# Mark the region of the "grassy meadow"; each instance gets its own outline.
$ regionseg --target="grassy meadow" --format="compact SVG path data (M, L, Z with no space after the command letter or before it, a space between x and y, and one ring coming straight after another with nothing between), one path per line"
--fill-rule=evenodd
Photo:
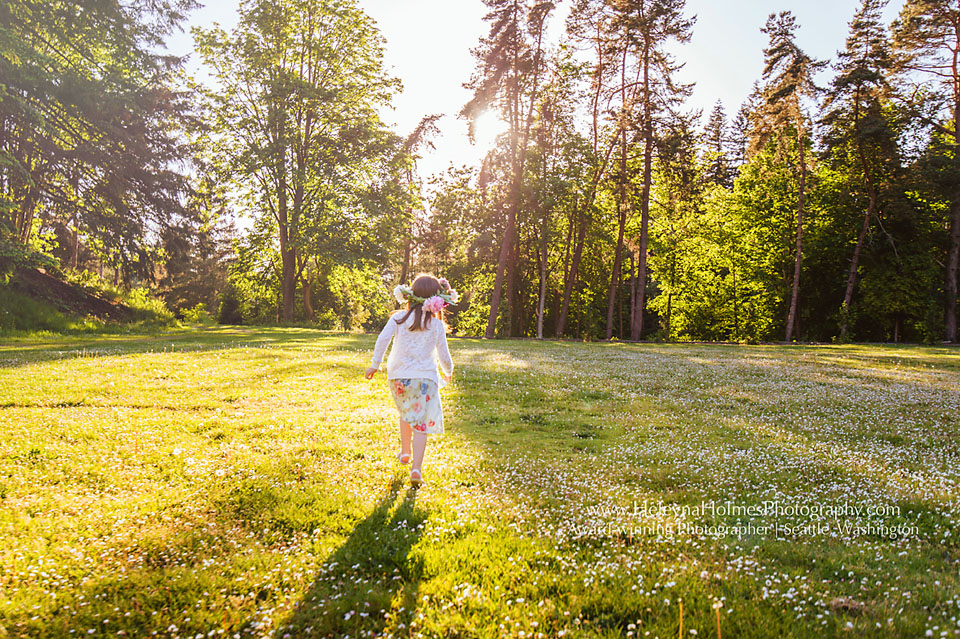
M960 614L960 350L941 348L850 346L786 347L451 340L457 376L444 391L446 434L430 441L424 473L428 485L414 492L397 460L396 414L381 374L372 383L362 378L375 337L289 329L216 328L138 336L16 338L0 342L0 637L644 637L959 637Z

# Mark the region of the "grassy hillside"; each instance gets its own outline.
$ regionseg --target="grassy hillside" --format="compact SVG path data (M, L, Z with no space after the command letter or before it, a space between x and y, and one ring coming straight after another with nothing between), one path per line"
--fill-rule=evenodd
M458 374L443 396L448 434L429 443L423 490L409 490L404 469L396 464L395 412L382 379L362 380L374 338L292 329L214 329L152 337L7 341L0 345L0 636L209 636L680 637L736 637L960 637L960 524L960 350L913 347L755 347L451 341Z
M111 285L91 273L70 271L54 275L38 269L23 267L13 273L9 282L0 284L0 335L34 335L46 333L110 332L125 327L169 326L173 321L173 314L145 288L126 290Z

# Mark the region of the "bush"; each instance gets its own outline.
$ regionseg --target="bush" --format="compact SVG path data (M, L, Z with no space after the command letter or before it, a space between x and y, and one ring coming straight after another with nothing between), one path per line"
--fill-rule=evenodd
M243 324L242 305L242 301L236 286L231 282L227 284L221 296L221 299L218 311L217 322L220 324Z
M160 299L154 297L149 289L145 287L138 287L122 295L121 298L124 304L134 310L135 315L140 319L156 319L173 321L174 317L173 314Z
M320 330L327 330L342 331L344 327L340 318L332 309L326 309L321 312L317 313L315 317L315 323Z
M55 269L57 264L53 258L20 243L0 225L0 285L7 284L15 271L19 268L38 268Z
M184 310L182 313L184 320L190 323L206 325L213 323L213 318L211 314L207 309L206 304L202 303L199 303L191 309Z

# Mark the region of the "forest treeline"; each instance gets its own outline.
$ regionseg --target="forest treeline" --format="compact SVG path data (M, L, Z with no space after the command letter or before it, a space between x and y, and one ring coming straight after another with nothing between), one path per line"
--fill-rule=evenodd
M473 96L459 115L472 124L494 111L506 125L480 166L454 167L425 181L416 163L435 135L440 114L427 112L414 131L392 132L379 117L401 87L386 71L383 39L355 0L245 0L235 29L194 29L196 51L208 79L200 84L186 76L183 60L164 54L164 43L195 6L193 0L158 2L11 0L0 7L0 275L8 278L19 265L94 272L120 286L149 286L179 313L205 306L227 323L284 322L353 330L374 327L394 308L388 290L422 270L445 275L463 296L448 321L462 335L686 340L957 341L957 279L960 260L960 165L956 152L960 118L960 0L907 0L893 24L883 21L884 0L860 0L845 45L831 61L805 54L798 22L789 10L771 15L764 25L763 71L746 102L699 113L687 104L693 87L680 81L684 47L698 26L682 0L574 0L570 7L534 0L485 0L489 33L475 46L476 69L464 82ZM254 222L241 232L232 223L242 213Z

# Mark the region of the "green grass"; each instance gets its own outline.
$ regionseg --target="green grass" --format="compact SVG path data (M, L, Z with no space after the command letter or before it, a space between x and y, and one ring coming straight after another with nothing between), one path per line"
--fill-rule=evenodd
M289 329L213 328L151 335L8 339L0 344L0 636L323 637L327 636L462 637L678 637L693 637L716 637L716 600L723 637L960 637L960 485L960 350L916 347L768 347L452 341L457 378L444 392L446 435L430 441L424 472L428 486L413 492L396 460L396 415L383 380L362 380L374 337ZM819 521L827 530L813 531L809 513L703 512L702 504L744 506L776 502L782 508L850 505L880 512ZM905 535L893 540L885 533L900 525Z

